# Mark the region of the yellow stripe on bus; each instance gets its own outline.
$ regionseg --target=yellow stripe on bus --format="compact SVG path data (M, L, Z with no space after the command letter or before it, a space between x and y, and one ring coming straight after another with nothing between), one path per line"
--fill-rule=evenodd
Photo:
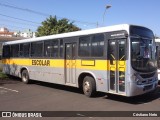
M95 64L95 60L81 60L81 65L83 66L87 65L88 66L94 66Z
M117 68L115 66L117 65L110 65L109 60L84 60L86 61L82 60L67 60L66 64L64 59L5 59L1 61L3 62L1 63L6 64L13 65L30 66L42 66L51 67L55 67L59 68L57 67L64 68L62 67L73 68L83 69L98 70L111 70L115 71L118 68L118 71L125 71L126 67L126 62L124 61L114 61L114 63L118 63L118 64Z

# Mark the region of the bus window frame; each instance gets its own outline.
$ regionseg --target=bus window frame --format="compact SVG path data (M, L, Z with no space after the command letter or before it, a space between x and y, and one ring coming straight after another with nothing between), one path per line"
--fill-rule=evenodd
M7 58L11 58L10 53L11 55L11 49L10 45L3 45L2 52L2 59L5 58L6 59ZM7 46L9 47L9 56L5 57L7 56L4 56L5 50L4 52L4 47L8 47Z
M106 38L107 38L105 33L97 33L93 34L85 35L78 37L78 47L77 45L78 52L77 52L79 60L80 59L105 59L106 57L106 53L105 55L106 51ZM104 43L104 44L103 47L104 45L103 50L103 55L101 56L92 56L92 39L97 35L103 35ZM80 49L79 45L80 47L80 38L84 38L82 37L89 37L90 41L90 45L89 54L88 56L81 56L79 55Z

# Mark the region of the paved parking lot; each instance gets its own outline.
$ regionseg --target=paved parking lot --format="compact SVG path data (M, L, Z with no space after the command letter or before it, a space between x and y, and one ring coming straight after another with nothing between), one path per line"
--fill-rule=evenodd
M98 93L98 95L94 98L89 98L83 95L81 91L79 89L65 86L46 83L40 82L35 82L31 84L27 85L22 83L19 79L12 79L8 80L0 80L0 111L160 111L160 85L159 87L156 94L139 96L130 98L119 96L111 95L107 95L103 93ZM63 118L56 118L59 119L65 119ZM65 118L68 119L70 118ZM79 119L81 118L76 118ZM98 118L93 118L96 119Z

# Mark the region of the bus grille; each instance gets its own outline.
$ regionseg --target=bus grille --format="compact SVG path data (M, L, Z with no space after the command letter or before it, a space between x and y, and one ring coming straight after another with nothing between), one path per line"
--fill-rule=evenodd
M149 86L145 86L143 90L145 91L146 90L152 89L153 85L147 85Z
M155 72L153 73L141 74L139 75L143 78L149 78L154 76L155 74Z

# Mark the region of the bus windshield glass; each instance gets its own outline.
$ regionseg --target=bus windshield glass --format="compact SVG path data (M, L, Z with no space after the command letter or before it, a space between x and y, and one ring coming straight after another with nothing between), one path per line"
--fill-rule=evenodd
M148 30L150 29L140 28L136 28L135 32L131 31L131 62L133 69L137 70L135 71L144 72L152 72L156 70L157 68L156 55L156 51L154 45L155 47L154 43L155 44L153 40L154 38L152 31Z

